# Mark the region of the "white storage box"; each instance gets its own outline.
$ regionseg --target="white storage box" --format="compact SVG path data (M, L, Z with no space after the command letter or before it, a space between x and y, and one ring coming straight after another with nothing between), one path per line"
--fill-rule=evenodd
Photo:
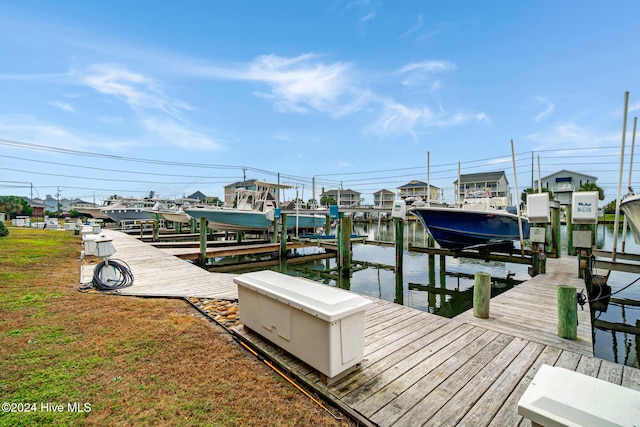
M364 355L364 324L365 310L372 305L371 301L347 291L302 278L293 277L272 271L267 270L244 274L233 279L238 286L240 320L244 325L305 362L329 378L332 378L361 362Z
M549 193L543 192L544 193L530 194L527 195L527 206L528 210L527 214L529 223L550 223Z
M522 396L518 403L518 414L530 420L532 425L560 427L565 426L637 426L640 419L640 392L566 369L543 364Z
M575 224L597 224L598 214L598 202L599 192L595 191L588 191L586 192L574 192L572 196L572 216L571 221Z

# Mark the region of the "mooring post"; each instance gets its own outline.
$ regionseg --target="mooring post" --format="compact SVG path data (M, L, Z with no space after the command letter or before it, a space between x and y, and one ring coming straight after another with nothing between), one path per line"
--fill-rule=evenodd
M490 310L491 286L491 277L489 273L485 272L476 272L474 276L473 308L473 316L480 318L488 318Z
M395 295L394 302L397 304L404 305L404 291L403 278L403 274L402 270L395 270Z
M194 234L195 233L197 232L197 221L195 218L191 218L190 221L190 233Z
M568 205L566 209L566 216L565 220L566 224L567 246L567 252L569 256L576 256L576 249L573 245L573 231L574 227L572 221L572 205Z
M154 242L159 240L160 224L160 217L159 213L155 213L155 219L152 226L153 226L152 241L154 241Z
M331 227L331 219L329 215L328 214L325 218L324 230L324 234L327 235L331 234L330 233Z
M340 223L339 258L341 259L340 270L342 276L349 276L351 268L351 245L350 238L352 227L352 219L350 215L345 215L341 212Z
M272 224L273 231L271 237L271 243L277 243L278 239L278 219L274 217Z
M550 249L548 252L556 258L561 258L561 218L559 204L557 201L554 206L551 207L551 232Z
M395 230L395 239L396 257L396 261L395 265L396 271L402 271L403 267L403 262L404 240L404 220L400 218L394 218Z
M287 253L287 214L282 212L281 217L281 222L282 230L281 228L280 249L280 253L281 257L285 258Z
M439 258L440 272L439 276L440 278L440 285L442 288L446 288L446 256L444 255L440 255Z
M428 256L428 278L430 286L435 286L435 254L430 253ZM428 244L427 244L429 248L435 248L435 241L430 234L428 237Z
M201 217L200 220L200 245L199 243L200 249L200 265L203 266L206 264L207 238L207 227L206 225L207 221L205 217Z
M558 335L563 338L573 340L577 340L577 327L578 323L577 306L577 291L575 287L570 286L560 285L557 292L558 300Z

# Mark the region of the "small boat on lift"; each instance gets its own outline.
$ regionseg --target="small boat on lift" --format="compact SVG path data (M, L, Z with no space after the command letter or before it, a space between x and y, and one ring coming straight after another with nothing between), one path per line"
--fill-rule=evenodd
M218 231L255 231L268 230L274 223L268 218L267 213L277 208L275 199L270 191L258 191L247 189L237 189L236 194L236 204L235 208L197 206L183 209L192 218L198 219L204 216L208 223L208 228ZM287 229L314 229L322 226L325 222L325 214L315 214L307 212L287 215Z
M631 229L636 243L640 244L640 194L636 194L632 192L620 200L620 209L624 214Z
M447 207L423 205L413 205L406 211L419 218L427 231L442 248L453 250L461 250L467 248L478 247L518 240L520 236L518 216L513 208L499 209L487 193L467 195L461 207ZM520 217L523 228L523 237L528 239L529 229L529 223L524 217Z

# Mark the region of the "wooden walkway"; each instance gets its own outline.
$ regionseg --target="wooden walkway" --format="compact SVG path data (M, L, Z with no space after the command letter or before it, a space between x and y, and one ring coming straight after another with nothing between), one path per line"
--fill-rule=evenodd
M208 246L206 253L207 258L244 255L260 253L268 253L280 251L280 243L259 243L261 244L227 246L223 247L214 247ZM195 248L181 247L183 248L162 248L163 252L176 257L187 260L198 260L200 257L199 247ZM287 249L303 248L309 245L301 242L287 242Z
M386 426L448 426L457 425L480 426L531 425L517 415L517 403L542 363L573 370L640 391L640 370L595 358L592 354L588 305L579 315L578 341L557 338L556 285L573 284L580 288L582 281L573 277L577 275L576 258L547 261L547 273L522 284L491 300L491 314L489 319L476 319L468 311L452 320L370 297L374 304L365 314L365 359L358 369L331 386L324 385L317 371L253 333L239 327L234 330L251 341L272 359L329 399L344 412L357 415L364 424ZM171 270L179 268L167 256L189 269L203 271L212 283L227 282L228 287L234 287L231 274L212 274L132 238L113 235L117 251L116 256L129 263L140 286L155 295L160 295L163 290L155 290L154 283L161 288ZM189 272L182 281L183 296L196 296L191 277ZM141 273L155 259L153 272ZM180 287L180 278L172 279L174 290ZM198 283L206 283L204 278L197 278ZM143 295L139 292L128 295Z
M118 231L104 229L101 233L113 239L113 244L117 252L111 258L120 259L129 265L134 277L133 285L116 291L121 295L148 296L215 298L233 300L238 299L237 286L233 282L233 274L218 273L212 274L201 268L167 253L139 240L135 237ZM94 265L82 265L81 270L81 284L92 282Z

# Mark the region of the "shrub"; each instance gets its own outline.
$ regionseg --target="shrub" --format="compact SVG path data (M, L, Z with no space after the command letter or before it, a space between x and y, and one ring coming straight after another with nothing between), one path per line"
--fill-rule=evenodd
M5 221L0 221L0 238L9 234L9 231L4 222Z

